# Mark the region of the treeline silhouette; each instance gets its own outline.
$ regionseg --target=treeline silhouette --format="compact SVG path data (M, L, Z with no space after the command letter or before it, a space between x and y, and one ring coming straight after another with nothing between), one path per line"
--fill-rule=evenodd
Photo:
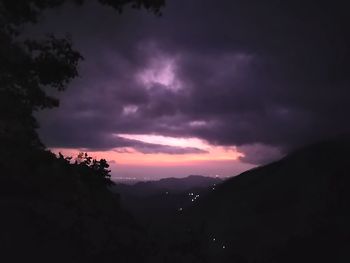
M109 191L108 186L112 183L106 160L96 160L83 153L75 160L61 155L57 156L50 152L41 141L37 133L38 124L33 114L39 110L59 106L58 99L48 94L47 89L63 91L69 82L78 75L77 66L82 57L78 51L74 49L70 37L59 38L53 35L28 40L21 32L24 23L37 23L43 11L50 8L55 8L69 2L73 2L79 5L84 4L84 0L28 0L24 1L0 0L0 212L0 262L109 262L113 259L119 262L141 262L147 250L143 230L136 226L131 216L120 207L119 196ZM160 15L160 7L165 4L163 0L99 0L101 4L108 5L120 12L129 4L134 8L144 8Z
M107 186L111 183L105 160L96 161L85 155L81 160L73 162L62 156L58 157L47 151L32 151L16 160L4 163L1 159L0 166L1 173L0 180L0 195L1 199L0 208L1 213L0 222L0 243L1 257L4 262L23 262L27 260L39 262L109 262L112 257L120 262L140 262L147 246L143 238L142 230L135 224L131 216L120 208L119 196L108 190ZM135 249L139 253L134 253Z

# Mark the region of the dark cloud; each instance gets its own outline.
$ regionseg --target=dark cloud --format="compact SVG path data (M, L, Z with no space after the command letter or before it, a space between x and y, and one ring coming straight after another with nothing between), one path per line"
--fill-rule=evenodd
M244 153L246 155L245 156L238 158L242 161L247 163L261 165L269 163L278 159L282 154L280 150L278 148L265 145L261 144L253 144L249 145L244 145L238 148L239 151Z
M86 59L81 65L81 78L74 81L66 92L61 94L61 108L40 115L41 127L40 132L48 146L77 147L96 149L107 149L124 146L130 142L112 140L111 136L121 133L138 134L156 134L179 137L198 137L219 145L237 145L247 154L242 160L258 163L265 161L256 159L256 152L270 154L272 149L282 153L307 142L350 131L349 115L350 109L349 98L350 68L348 64L350 55L349 18L342 1L255 1L201 1L169 0L161 18L145 12L127 11L121 17L106 7L99 7L92 4L81 8L66 7L61 10L48 13L39 31L70 32L77 47ZM179 149L148 145L143 148L139 146L138 150L145 153L156 151L175 153L195 152L200 149ZM252 151L252 145L258 148Z

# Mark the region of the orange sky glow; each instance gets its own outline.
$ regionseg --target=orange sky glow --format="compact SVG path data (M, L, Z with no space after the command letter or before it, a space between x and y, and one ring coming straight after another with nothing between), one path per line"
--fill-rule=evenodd
M239 158L245 156L237 150L235 146L227 147L212 145L202 140L195 138L178 138L154 135L142 135L118 134L118 136L127 139L135 140L148 143L179 147L194 147L205 151L208 153L182 154L148 153L147 154L139 152L134 149L129 147L119 148L103 151L87 151L87 149L73 149L57 148L51 149L56 153L60 152L67 156L76 156L80 152L88 152L90 156L98 159L103 158L110 162L112 170L112 175L114 170L118 170L118 176L136 176L146 174L148 169L151 174L161 173L165 169L173 169L173 175L185 176L184 172L210 175L221 174L215 170L220 170L223 166L238 167L238 173L252 166L241 165ZM235 169L229 169L222 175L226 176L235 174ZM132 172L126 167L139 167ZM184 167L184 171L180 169ZM178 172L175 171L177 168ZM240 165L242 166L240 170Z

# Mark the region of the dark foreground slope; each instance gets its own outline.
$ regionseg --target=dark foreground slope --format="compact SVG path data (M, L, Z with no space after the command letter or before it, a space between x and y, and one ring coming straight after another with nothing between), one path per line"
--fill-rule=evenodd
M138 228L129 214L121 209L119 202L119 197L108 190L103 178L98 177L97 170L82 164L72 164L63 158L58 158L49 152L38 150L27 150L15 153L16 158L1 158L0 166L0 262L55 262L59 263L102 262L140 262L144 259L147 248L143 231Z
M210 262L350 262L350 139L341 139L312 145L299 150L279 161L244 173L223 183L215 192L193 209L189 216L193 232L197 232L200 245L200 256Z

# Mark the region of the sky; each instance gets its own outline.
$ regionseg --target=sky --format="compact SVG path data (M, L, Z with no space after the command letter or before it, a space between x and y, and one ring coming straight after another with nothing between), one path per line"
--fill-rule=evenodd
M69 84L67 90L57 95L60 99L60 108L37 113L40 125L39 133L45 144L55 152L73 155L85 150L93 157L106 159L110 162L113 176L152 179L166 177L181 177L193 174L228 176L236 175L243 171L278 159L294 149L309 143L349 132L350 95L349 88L349 19L343 1L329 1L225 0L220 1L200 0L168 0L160 17L144 10L127 9L120 15L110 8L91 1L81 7L69 5L46 12L40 23L29 30L37 33L50 32L60 35L69 34L75 46L85 58L79 66L80 76Z

